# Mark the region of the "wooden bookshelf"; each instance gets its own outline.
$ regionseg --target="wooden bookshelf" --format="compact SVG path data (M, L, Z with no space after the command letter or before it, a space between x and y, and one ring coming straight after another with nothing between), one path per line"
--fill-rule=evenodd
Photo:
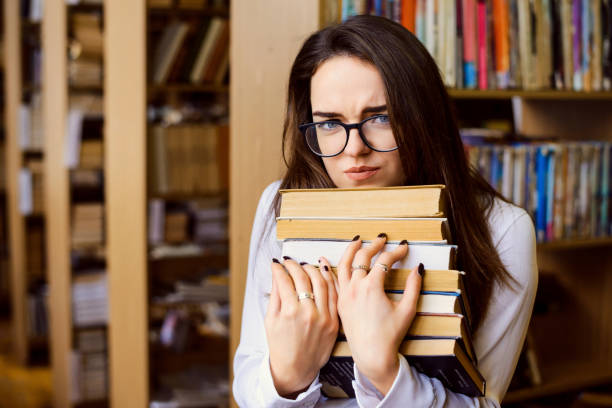
M612 100L612 92L607 91L593 92L582 92L559 90L543 90L535 91L513 90L477 90L455 89L448 89L449 95L455 99L482 99L486 100L499 99L510 99L517 97L527 100L566 100L570 101L581 100L605 100L609 101Z
M36 89L36 87L29 88L23 81L22 63L23 35L39 36L40 23L21 19L20 2L4 1L3 6L5 81L4 89L6 136L7 220L9 235L9 244L11 251L9 260L12 321L14 357L21 364L28 364L32 345L44 343L33 341L28 334L28 310L27 306L28 286L28 272L26 266L27 253L26 243L28 220L37 216L24 216L19 209L20 196L19 173L25 162L33 158L42 159L43 155L40 151L32 155L21 150L20 143L20 132L19 111L24 94Z
M540 385L513 391L507 393L503 401L504 404L509 404L566 393L573 392L592 387L605 384L612 382L612 367L601 366L601 362L583 362L562 365L548 368L543 374L544 378L548 378Z

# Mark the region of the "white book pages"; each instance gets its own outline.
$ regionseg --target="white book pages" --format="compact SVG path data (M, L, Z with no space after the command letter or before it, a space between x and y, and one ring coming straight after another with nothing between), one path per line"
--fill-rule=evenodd
M318 260L322 255L329 261L332 266L337 266L350 241L322 240L285 240L282 245L282 256L288 256L300 262L306 262L310 264L318 264ZM408 254L404 259L393 264L391 268L400 269L411 269L415 267L420 263L424 264L425 269L440 270L452 269L451 263L457 249L456 245L434 244L415 244L409 243L409 249ZM390 251L397 247L398 243L388 243L383 250ZM362 246L369 246L372 242L363 242ZM375 259L371 261L374 263Z
M19 210L22 215L30 215L33 210L33 202L32 179L32 172L27 168L22 168L19 172Z
M82 132L84 116L84 112L80 109L72 109L68 112L66 127L66 143L64 153L64 163L67 168L74 169L79 166L79 162L82 136Z

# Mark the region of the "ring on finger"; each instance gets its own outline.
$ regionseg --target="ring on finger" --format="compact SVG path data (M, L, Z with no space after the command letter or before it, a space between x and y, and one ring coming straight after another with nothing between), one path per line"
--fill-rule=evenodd
M370 269L369 265L363 265L363 264L361 265L353 266L352 269L353 272L357 270L364 270L365 272L369 272L370 270Z
M385 273L389 271L389 266L387 264L379 263L375 263L374 267L378 266L382 268Z
M297 295L298 301L300 301L306 299L310 299L314 301L315 298L313 293L311 292L299 292Z

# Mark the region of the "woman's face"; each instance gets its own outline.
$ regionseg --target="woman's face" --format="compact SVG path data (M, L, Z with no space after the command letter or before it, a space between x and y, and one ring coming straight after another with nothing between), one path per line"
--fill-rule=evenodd
M314 121L338 120L344 123L356 123L377 114L387 114L385 90L381 76L373 65L351 56L335 56L322 63L311 79L311 104ZM387 152L378 152L370 149L361 139L356 129L351 129L347 146L341 154L323 159L326 170L335 185L340 188L367 187L380 187L402 185L405 179L398 150Z

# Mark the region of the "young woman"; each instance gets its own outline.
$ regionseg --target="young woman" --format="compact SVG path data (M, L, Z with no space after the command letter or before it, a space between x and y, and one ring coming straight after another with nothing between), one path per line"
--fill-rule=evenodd
M288 169L283 179L268 186L259 202L252 233L240 345L234 358L234 397L241 407L383 406L388 407L499 406L511 379L523 343L533 305L537 283L534 228L527 212L504 201L467 163L449 99L434 60L414 36L398 24L380 17L359 16L339 25L323 29L307 39L294 62L289 79L287 112L282 143ZM427 184L445 184L451 202L447 214L453 238L459 249L457 267L467 273L465 282L473 315L473 340L479 363L478 368L487 381L486 397L472 398L447 390L440 381L417 372L397 350L414 316L424 268L416 268L407 279L405 293L399 302L391 302L383 293L384 267L407 255L409 245L401 245L393 252L380 252L386 240L383 230L372 246L364 249L358 235L349 245L338 267L337 281L330 273L330 265L323 257L318 268L292 259L280 259L281 247L275 239L275 218L280 206L278 188L371 187ZM338 332L340 318L353 355L356 400L326 399L321 393L318 372L328 359ZM369 273L359 265L370 266L376 260ZM322 131L334 136L321 140Z

